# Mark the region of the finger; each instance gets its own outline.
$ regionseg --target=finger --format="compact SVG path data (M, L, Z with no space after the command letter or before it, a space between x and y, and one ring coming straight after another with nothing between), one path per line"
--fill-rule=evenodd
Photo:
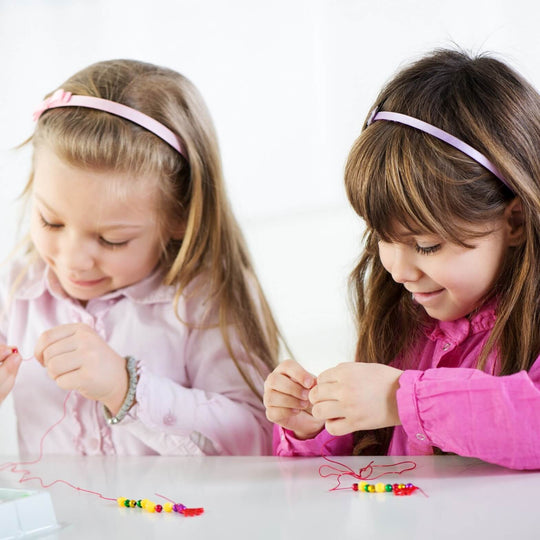
M68 352L69 353L60 354L52 357L45 362L45 367L49 376L54 380L63 375L75 371L81 367L81 361L79 355Z
M44 364L44 351L53 344L75 334L76 330L80 326L77 322L73 324L67 324L58 326L50 329L42 333L37 340L34 352L35 357L40 363Z
M22 362L21 356L17 354L12 354L6 358L4 362L0 366L0 402L2 402L9 393L13 387L18 370Z
M19 353L15 353L7 356L0 367L2 375L2 379L6 377L14 377L17 373L22 362L22 358Z
M80 375L77 369L70 372L65 373L59 376L55 380L56 384L62 389L67 390L72 390L79 391L81 386L80 383Z
M266 416L269 421L281 425L282 422L285 421L289 422L291 418L297 415L301 412L300 409L292 409L288 408L286 409L279 407L266 407Z
M12 354L18 354L18 350L17 347L8 346L8 345L1 344L0 347L0 365L6 358Z
M307 400L298 399L290 394L286 394L276 391L272 391L265 394L264 401L265 407L275 407L291 409L295 409L302 410L310 404Z
M64 339L54 342L43 350L42 355L42 363L45 367L49 366L51 362L57 359L64 360L70 355L74 356L78 349L76 342L70 339L71 335Z
M316 403L312 407L312 416L318 419L326 421L330 419L342 418L346 417L340 402L336 401L324 401Z
M279 373L273 372L268 376L264 386L266 391L275 391L293 396L301 400L308 400L309 389L303 386L299 383L293 380L283 373Z
M340 380L339 374L341 370L340 368L341 364L340 365L330 368L322 372L317 378L317 383L318 385L331 382L336 382Z
M325 422L325 427L328 432L332 435L337 436L345 435L354 431L349 424L345 418L337 418L335 419L330 419Z
M340 386L338 382L331 382L327 383L319 383L314 387L313 387L309 393L308 398L312 405L322 401L330 401L339 399L339 394L338 394Z
M282 373L292 380L308 389L310 389L316 382L316 377L303 368L299 363L293 360L283 360L275 371L275 372Z

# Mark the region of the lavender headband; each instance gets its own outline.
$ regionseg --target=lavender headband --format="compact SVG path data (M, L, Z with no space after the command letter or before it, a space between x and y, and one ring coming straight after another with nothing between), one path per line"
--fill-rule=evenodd
M154 134L175 149L178 153L187 158L185 151L181 142L174 132L161 123L147 115L137 110L122 104L112 101L96 97L79 95L73 95L69 92L59 89L51 96L43 101L33 115L34 121L37 121L43 112L53 108L74 106L94 109L104 111L114 115L128 120L142 127L148 131Z
M481 153L463 141L439 128L413 117L398 113L386 111L379 111L376 107L367 122L368 127L374 122L380 120L386 120L404 124L429 134L441 140L454 147L474 160L492 173L509 189L513 191L495 165Z

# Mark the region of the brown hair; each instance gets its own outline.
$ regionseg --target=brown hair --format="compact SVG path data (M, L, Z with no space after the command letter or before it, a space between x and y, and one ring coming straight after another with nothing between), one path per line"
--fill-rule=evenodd
M188 284L200 283L195 292L207 294L211 308L204 321L197 321L197 325L218 324L232 359L248 385L260 397L260 393L245 367L249 363L263 377L276 365L279 347L279 331L255 274L243 236L231 210L225 190L217 138L210 115L200 94L189 80L173 70L133 60L113 60L96 63L78 72L60 86L72 94L98 97L124 104L148 115L171 129L182 142L188 158L182 156L153 134L130 122L105 112L79 107L55 108L42 114L31 139L36 149L42 145L53 150L61 159L74 166L94 170L133 174L135 179L154 177L159 195L159 216L162 231L170 230L180 222L186 228L182 240L164 242L162 264L165 273L165 284L176 286L175 309ZM29 192L33 179L32 172L25 193Z
M420 330L428 321L424 310L413 303L407 291L384 270L378 255L377 241L396 239L395 223L401 223L413 232L431 233L467 247L472 235L466 224L481 224L502 215L508 203L516 196L523 202L525 240L518 246L510 249L490 296L496 296L498 300L495 326L478 360L478 368L482 369L489 353L496 349L500 362L500 375L530 368L540 349L540 154L540 95L528 82L502 61L485 54L474 56L462 51L444 49L435 51L404 68L384 86L375 103L380 109L406 114L434 125L463 140L485 155L499 169L512 191L476 162L444 142L415 129L392 122L380 121L365 127L350 152L345 173L346 190L353 208L366 221L365 248L350 279L357 316L358 336L356 361L390 363L398 357L403 358L405 367L412 367L411 349ZM389 440L387 430L377 434L383 453Z

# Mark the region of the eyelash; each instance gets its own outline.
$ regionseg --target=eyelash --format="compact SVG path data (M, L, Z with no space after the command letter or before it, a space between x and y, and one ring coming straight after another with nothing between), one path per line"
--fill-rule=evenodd
M415 251L423 255L427 255L432 254L440 250L441 246L440 244L435 245L433 246L423 247L416 244L415 247Z
M109 249L115 249L123 247L127 245L129 241L120 242L114 243L116 242L111 242L99 236L99 242L105 247ZM60 224L54 224L49 222L45 220L43 216L40 215L40 221L42 226L46 229L53 230L58 230L64 226Z

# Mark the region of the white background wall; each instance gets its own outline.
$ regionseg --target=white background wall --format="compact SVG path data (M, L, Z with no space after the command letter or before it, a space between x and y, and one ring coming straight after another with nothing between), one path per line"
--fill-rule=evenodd
M401 64L434 47L457 45L475 51L494 51L510 62L538 87L540 82L540 41L537 36L538 6L533 0L456 0L445 3L425 0L151 0L0 0L0 57L3 61L0 89L0 227L0 259L7 255L17 236L18 207L14 202L24 184L28 166L28 152L11 150L32 132L31 113L44 95L76 71L94 61L120 57L134 58L165 65L186 74L199 88L211 109L219 136L230 197L249 243L259 275L286 337L298 360L315 373L352 357L354 337L345 284L359 250L363 226L348 207L341 182L346 155L379 88ZM9 401L0 408L0 450L13 448L13 421Z

